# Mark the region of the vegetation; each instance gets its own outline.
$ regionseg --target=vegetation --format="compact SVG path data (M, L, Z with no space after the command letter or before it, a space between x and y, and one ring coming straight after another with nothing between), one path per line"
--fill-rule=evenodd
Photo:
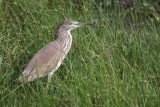
M150 14L144 14L144 12L139 12L138 7L133 7L125 8L116 3L107 5L100 5L105 3L94 0L85 1L59 0L17 0L11 1L0 1L0 71L0 105L4 106L77 106L81 107L86 106L156 106L160 105L160 81L159 83L160 75L160 32L159 15L157 11L151 11ZM29 61L36 52L46 44L54 39L54 31L58 24L66 18L70 18L77 21L95 23L95 27L83 27L75 29L72 33L73 37L73 42L71 50L61 66L54 74L51 83L48 84L47 77L39 79L33 82L22 84L18 83L18 78L26 66ZM142 5L136 5L140 7Z

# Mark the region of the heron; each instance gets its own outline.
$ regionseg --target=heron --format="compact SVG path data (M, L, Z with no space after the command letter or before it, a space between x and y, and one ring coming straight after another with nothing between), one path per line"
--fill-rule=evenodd
M55 32L55 40L49 43L39 50L32 58L29 62L28 64L22 73L19 78L19 82L21 83L26 82L30 82L35 80L38 78L44 77L48 75L48 79L50 80L54 72L59 68L62 63L62 62L70 50L72 43L72 36L70 32L72 30L78 27L86 25L94 25L90 23L86 23L78 22L74 20L68 19L64 19L66 20L62 21L56 29Z

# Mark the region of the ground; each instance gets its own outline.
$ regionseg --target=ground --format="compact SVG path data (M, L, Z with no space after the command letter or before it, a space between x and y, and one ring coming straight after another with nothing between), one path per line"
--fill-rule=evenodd
M160 105L160 92L159 90L160 84L159 80L160 76L160 41L160 28L158 20L154 19L154 16L146 14L145 15L136 11L137 8L125 8L116 6L103 6L98 2L96 0L84 1L80 3L63 0L58 1L34 0L28 0L24 1L16 0L13 2L8 2L6 1L0 2L0 7L2 11L0 11L0 63L1 67L0 72L0 102L1 106L81 106L156 106ZM59 23L66 18L70 18L77 21L84 22L95 23L95 26L91 26L78 28L71 32L73 36L73 43L70 51L60 68L53 75L51 83L48 83L47 78L39 79L33 82L22 84L18 83L18 77L23 71L29 61L36 52L46 44L54 40L54 32Z

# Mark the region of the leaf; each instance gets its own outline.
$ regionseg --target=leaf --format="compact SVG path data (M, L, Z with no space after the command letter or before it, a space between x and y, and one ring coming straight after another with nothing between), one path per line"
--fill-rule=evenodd
M143 2L143 6L148 7L149 5L149 3L145 1Z
M0 70L1 68L2 60L3 60L0 56Z

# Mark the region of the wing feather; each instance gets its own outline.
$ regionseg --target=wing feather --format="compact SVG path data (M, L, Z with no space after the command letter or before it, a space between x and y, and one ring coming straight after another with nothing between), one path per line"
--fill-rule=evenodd
M38 77L43 77L45 76L52 70L57 67L58 61L60 61L62 59L63 55L63 53L58 42L56 41L52 41L54 42L51 42L42 48L36 53L28 64L24 71L23 72L19 79L20 82L23 82L25 78L28 81L32 81Z

